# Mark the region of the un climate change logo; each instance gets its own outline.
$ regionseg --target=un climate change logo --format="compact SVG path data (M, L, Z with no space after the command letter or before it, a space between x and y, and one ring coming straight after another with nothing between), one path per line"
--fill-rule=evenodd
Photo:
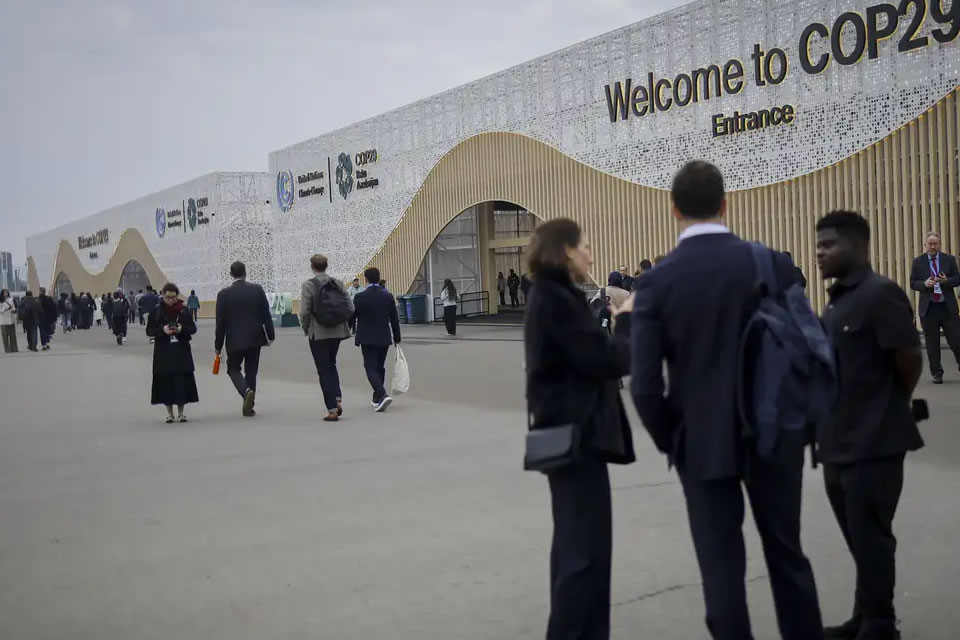
M156 229L159 237L162 238L164 237L166 229L166 213L164 207L158 207L155 212Z
M277 177L277 201L282 212L287 212L293 207L294 201L294 186L292 173L289 169L278 172Z
M340 193L345 200L348 195L353 189L354 185L353 170L353 164L350 155L346 153L340 153L338 159L338 165L336 171L336 180Z

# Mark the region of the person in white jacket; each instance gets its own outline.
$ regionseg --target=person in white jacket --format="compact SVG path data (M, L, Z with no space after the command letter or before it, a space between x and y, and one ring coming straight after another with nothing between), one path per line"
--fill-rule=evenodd
M8 289L3 289L0 293L0 333L2 333L2 342L5 353L14 353L18 352L18 348L16 334L16 307Z
M444 308L444 322L448 335L452 336L456 336L457 309L459 298L457 291L455 287L450 279L445 279L440 298Z

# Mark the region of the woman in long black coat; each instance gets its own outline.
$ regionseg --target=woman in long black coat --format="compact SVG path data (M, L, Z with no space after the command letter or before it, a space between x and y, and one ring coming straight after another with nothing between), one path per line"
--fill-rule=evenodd
M612 536L612 516L608 463L627 464L635 460L632 437L619 394L619 379L629 371L629 321L633 298L611 312L618 318L613 338L592 313L579 284L586 281L593 262L589 245L575 221L559 219L538 226L533 236L528 259L533 282L527 306L524 332L528 401L531 430L577 424L582 435L579 453L572 463L547 473L551 494L554 529L550 561L551 609L546 640L604 640L609 637Z
M167 410L166 423L175 422L173 407L177 406L179 423L188 422L184 410L186 404L198 402L198 393L194 374L195 370L190 342L197 329L191 314L179 298L179 289L173 283L167 283L161 291L162 302L149 314L146 329L147 336L154 338L153 375L151 405L163 404Z

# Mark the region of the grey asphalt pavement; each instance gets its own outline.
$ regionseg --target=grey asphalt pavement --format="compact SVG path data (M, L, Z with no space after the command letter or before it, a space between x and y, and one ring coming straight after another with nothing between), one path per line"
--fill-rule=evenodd
M240 400L224 375L211 376L212 326L204 321L194 344L201 403L189 407L190 424L164 425L162 409L149 406L151 348L137 326L125 346L117 348L104 328L58 335L51 353L0 355L0 639L7 640L519 639L543 637L548 607L549 498L545 478L520 471L524 426L521 331L508 327L462 327L459 338L447 339L441 327L405 327L404 349L411 365L412 389L384 414L373 414L357 348L345 342L340 355L346 396L346 418L338 424L322 424L321 390L300 330L282 329L276 343L264 353L256 419L240 417ZM706 638L700 589L679 483L638 427L638 463L613 469L615 522L613 638L683 640ZM928 448L908 458L905 490L895 527L900 540L897 599L905 639L954 640L960 628L960 373L951 370L943 387L922 386L935 417L922 427ZM852 606L853 567L824 495L820 471L808 470L804 509L804 541L816 572L825 618L830 623L844 619ZM747 523L749 593L757 638L778 638L765 566L752 523Z

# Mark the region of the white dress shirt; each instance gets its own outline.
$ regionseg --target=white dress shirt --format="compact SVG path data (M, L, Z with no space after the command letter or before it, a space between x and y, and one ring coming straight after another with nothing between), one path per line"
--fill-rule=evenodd
M698 223L690 226L680 233L677 240L678 244L684 240L696 236L716 234L727 234L731 232L726 225L718 223Z

